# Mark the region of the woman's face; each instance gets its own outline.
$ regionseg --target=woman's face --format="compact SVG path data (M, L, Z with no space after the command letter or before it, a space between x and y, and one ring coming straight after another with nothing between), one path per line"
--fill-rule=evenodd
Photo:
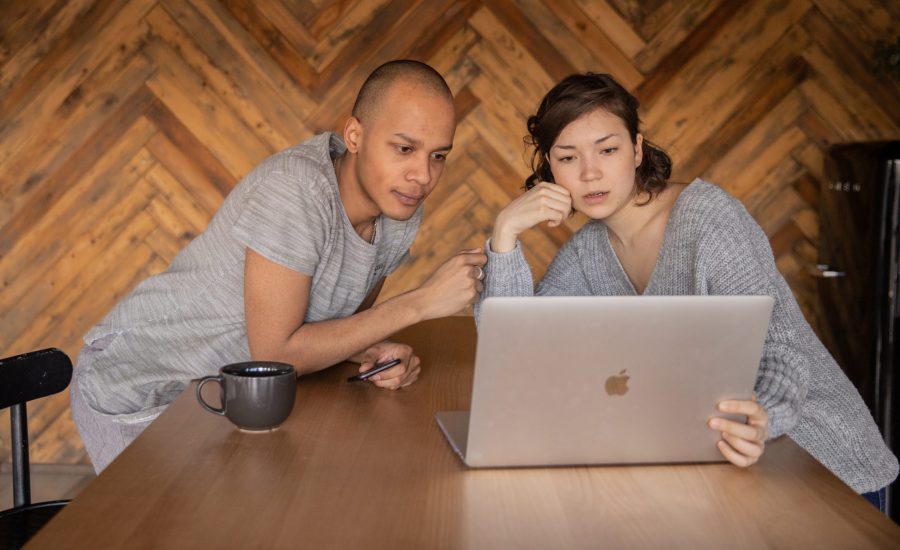
M550 167L556 183L567 189L572 196L573 208L593 219L605 219L619 211L633 199L636 169L642 159L642 136L637 134L637 144L632 144L628 131L621 118L602 109L597 109L578 118L564 127L549 152Z

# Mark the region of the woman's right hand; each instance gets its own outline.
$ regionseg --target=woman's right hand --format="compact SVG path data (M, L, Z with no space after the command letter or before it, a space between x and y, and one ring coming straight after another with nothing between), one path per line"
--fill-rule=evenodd
M561 224L570 213L572 208L572 201L570 193L563 187L557 184L546 182L540 182L532 188L514 200L499 213L496 219L491 239L491 251L500 253L509 252L514 248L519 235L526 230L542 222L548 222L548 227L555 227Z

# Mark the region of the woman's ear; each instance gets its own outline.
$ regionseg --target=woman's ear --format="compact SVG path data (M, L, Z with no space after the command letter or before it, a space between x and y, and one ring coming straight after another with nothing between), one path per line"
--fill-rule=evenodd
M642 150L643 136L639 132L636 136L635 149L635 166L636 168L640 166L642 162L643 156L643 148Z

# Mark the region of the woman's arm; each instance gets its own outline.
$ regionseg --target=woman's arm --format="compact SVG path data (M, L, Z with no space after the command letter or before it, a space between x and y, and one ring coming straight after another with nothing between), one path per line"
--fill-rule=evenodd
M810 354L807 338L814 337L790 289L778 270L767 237L761 228L742 206L734 205L710 222L710 228L701 244L702 263L709 265L708 288L710 294L723 295L766 295L774 297L775 303L764 346L755 388L759 402L768 412L768 438L775 438L790 431L799 421L810 378Z

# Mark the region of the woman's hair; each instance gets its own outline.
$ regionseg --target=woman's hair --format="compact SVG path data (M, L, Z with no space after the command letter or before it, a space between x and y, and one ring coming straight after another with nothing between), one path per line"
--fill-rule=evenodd
M533 174L525 180L525 189L530 189L540 181L554 182L549 161L549 152L559 135L566 126L580 117L598 109L602 109L620 118L628 130L632 144L636 144L637 135L639 131L638 100L609 75L589 73L575 74L564 79L551 89L542 100L536 114L528 118L527 125L529 135L525 137L526 144L534 148L531 161ZM643 159L636 171L636 189L638 193L645 192L652 198L666 187L672 168L671 158L663 150L644 139L643 144Z

